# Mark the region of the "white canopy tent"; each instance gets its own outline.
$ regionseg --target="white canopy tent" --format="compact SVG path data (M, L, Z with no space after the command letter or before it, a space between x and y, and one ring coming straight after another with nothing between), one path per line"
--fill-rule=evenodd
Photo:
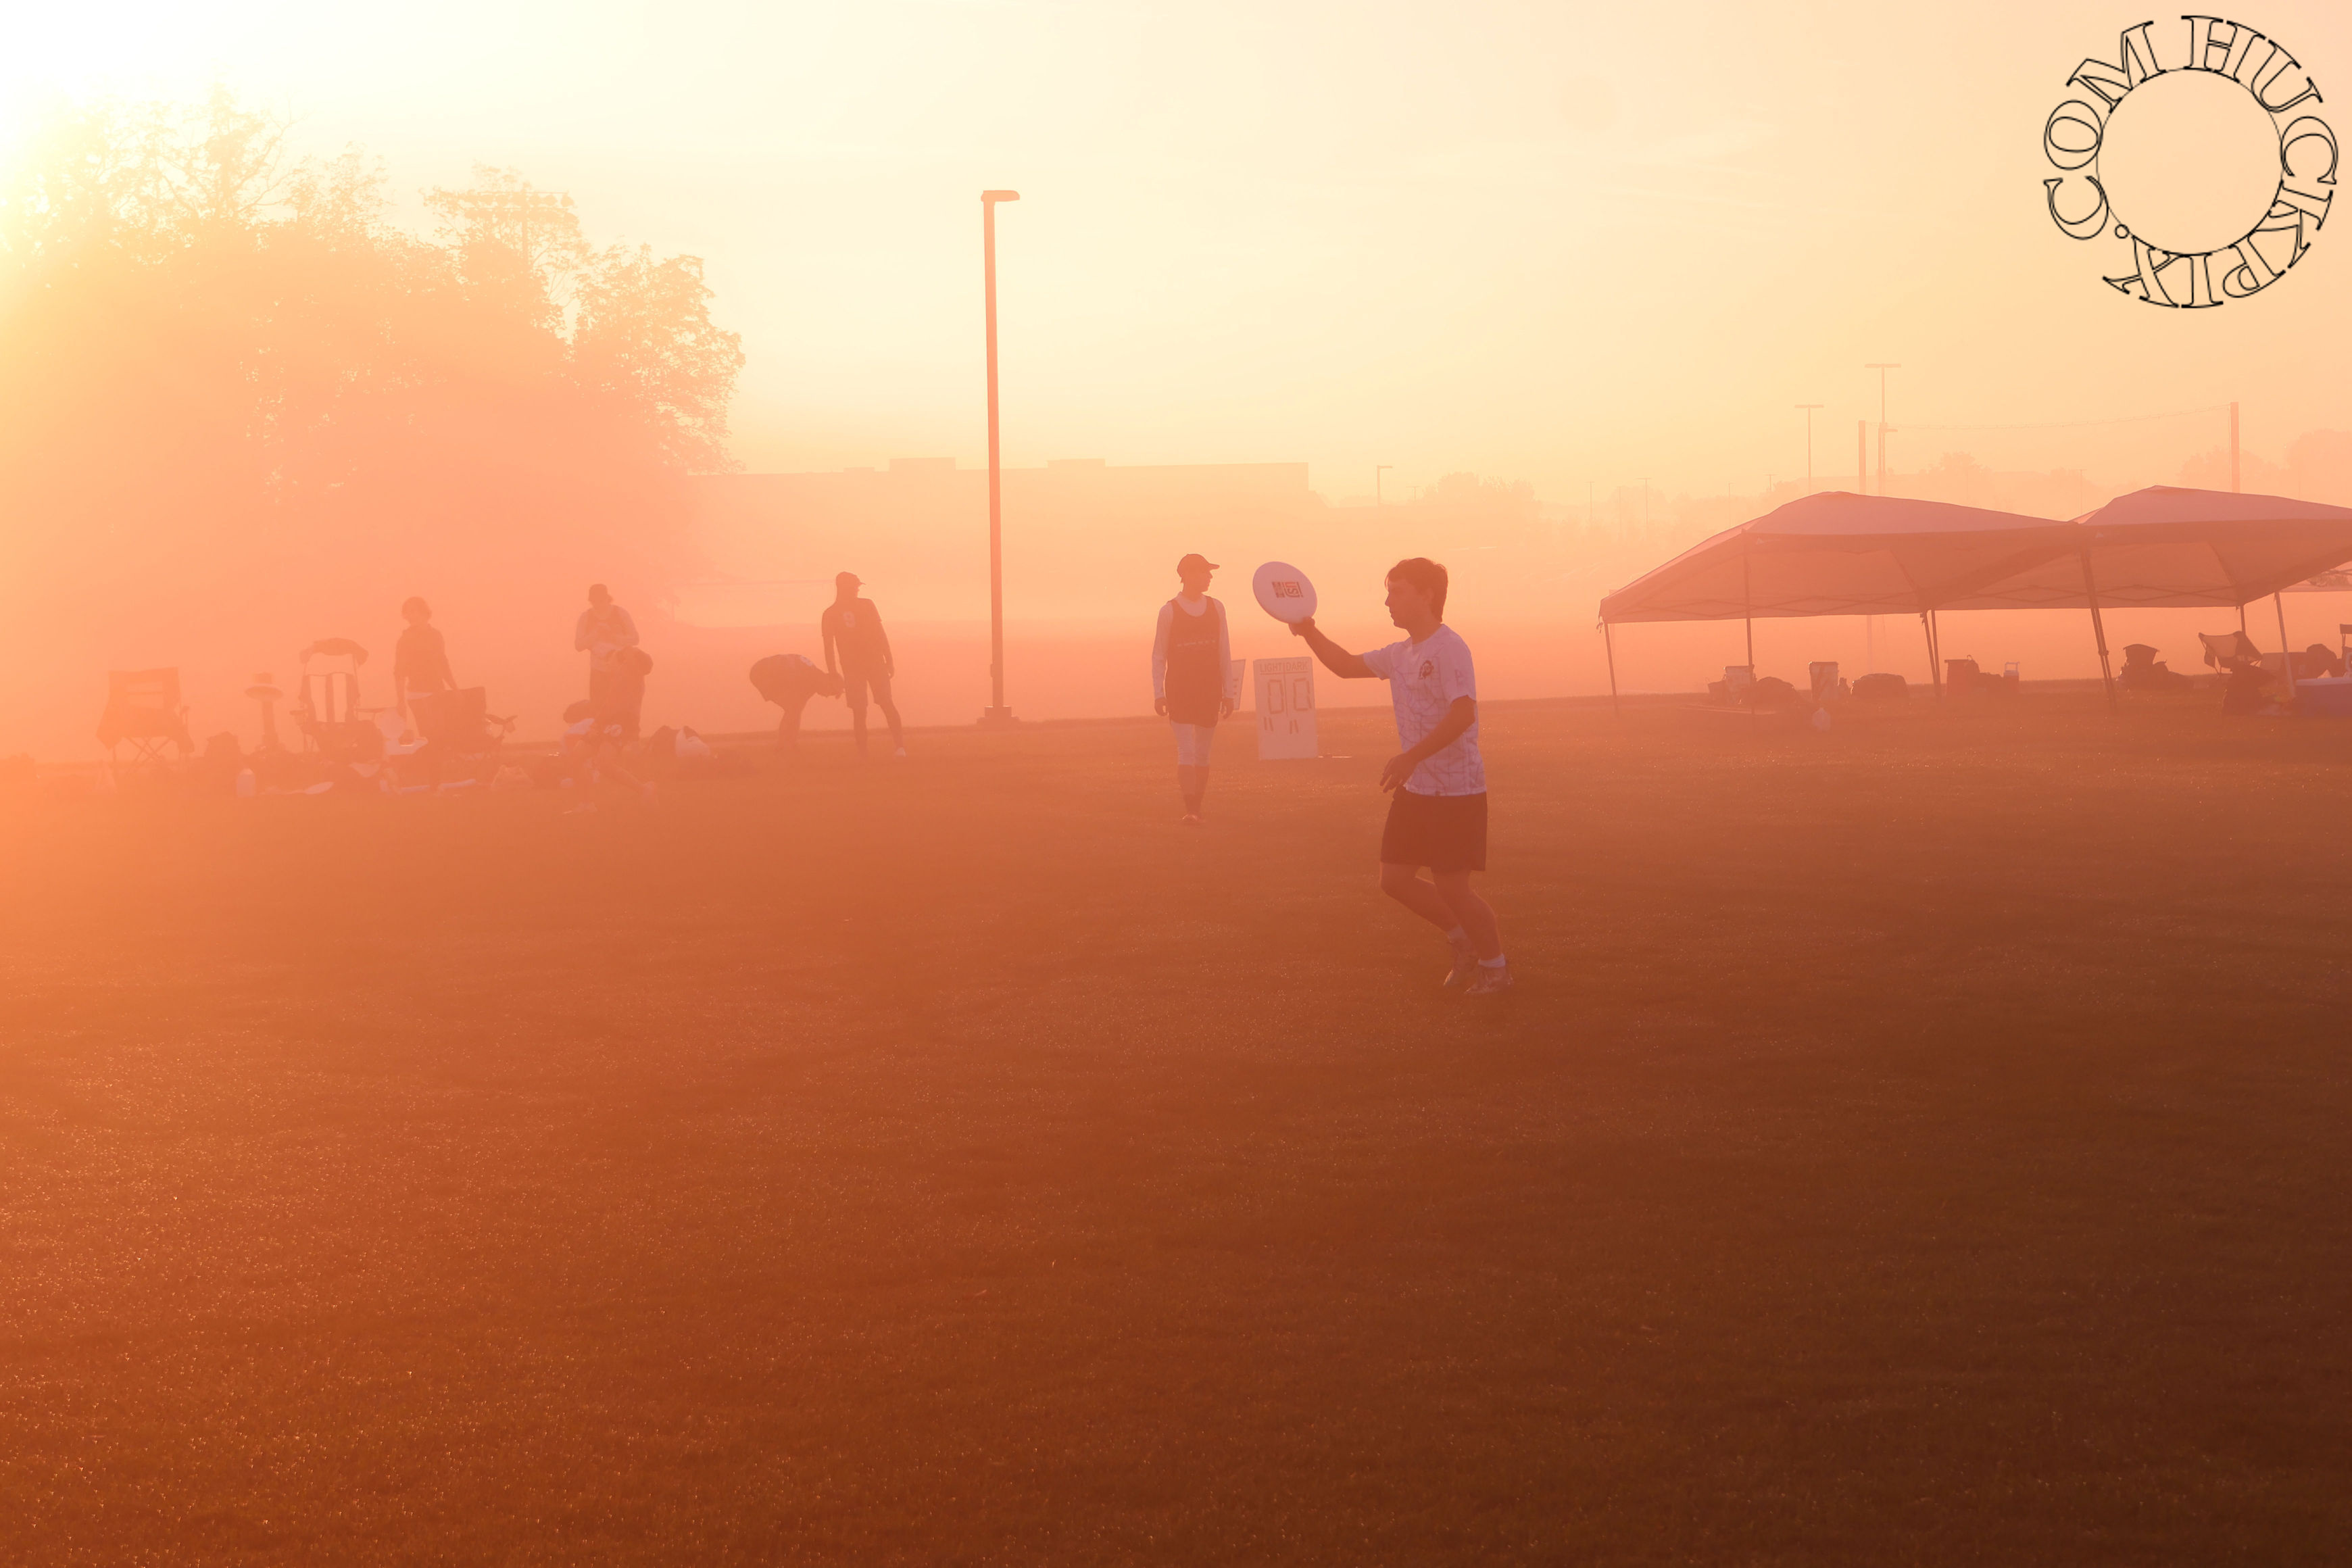
M1937 667L1932 613L1938 605L2030 571L2071 552L2070 525L2052 520L1934 501L1835 491L1811 495L1711 537L1601 601L1601 618L1608 648L1612 701L1617 696L1612 626L1617 623L1767 618L1845 615L1918 614L1927 632L1932 672ZM1748 651L1753 663L1752 623Z
M2090 611L2103 674L2112 700L2113 682L2101 614L2102 607L2235 607L2244 630L2244 606L2263 596L2273 596L2283 656L2282 678L2292 680L2293 651L2287 641L2282 591L2352 558L2352 509L2275 496L2160 486L2131 492L2071 522L2074 549L1949 602L1943 608L2072 608Z
M1932 675L1940 675L1936 615L1945 609L2088 609L2111 701L2114 692L2101 607L2235 606L2242 614L2247 604L2352 560L2352 509L2279 497L2152 486L2066 522L1933 502L1834 492L1808 497L1706 541L1601 601L1604 637L1616 622L1916 612L1927 632ZM1609 650L1612 699L1616 694L1612 639Z

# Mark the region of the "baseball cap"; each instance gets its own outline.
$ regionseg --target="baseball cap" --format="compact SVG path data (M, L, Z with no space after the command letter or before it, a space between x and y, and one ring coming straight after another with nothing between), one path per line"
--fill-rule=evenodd
M854 573L844 571L836 574L835 581L837 585L845 584L854 586L862 586L862 580Z
M1176 570L1180 574L1191 569L1216 570L1220 568L1217 563L1207 561L1205 557L1197 552L1190 552L1183 556L1177 564Z

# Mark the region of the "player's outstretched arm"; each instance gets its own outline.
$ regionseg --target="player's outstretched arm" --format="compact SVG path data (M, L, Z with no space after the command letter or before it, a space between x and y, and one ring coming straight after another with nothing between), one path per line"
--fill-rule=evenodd
M1290 625L1292 635L1304 637L1322 664L1339 677L1349 679L1372 679L1374 673L1360 656L1344 649L1320 632L1310 616Z
M1465 697L1455 699L1439 722L1421 742L1391 758L1383 767L1378 784L1384 792L1400 788L1423 761L1452 744L1476 721L1476 705L1475 700Z

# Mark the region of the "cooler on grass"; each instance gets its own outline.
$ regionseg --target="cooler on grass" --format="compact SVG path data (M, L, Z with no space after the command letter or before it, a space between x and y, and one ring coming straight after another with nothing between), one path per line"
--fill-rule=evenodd
M2304 717L2352 718L2352 676L2303 679L2295 682L2295 711Z

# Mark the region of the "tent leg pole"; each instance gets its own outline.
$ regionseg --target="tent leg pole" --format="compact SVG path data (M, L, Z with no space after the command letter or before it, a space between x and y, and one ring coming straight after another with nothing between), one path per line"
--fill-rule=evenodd
M1742 562L1743 601L1747 666L1749 677L1748 698L1752 721L1760 719L1760 704L1756 686L1756 668L1753 649L1752 595L1750 570L1752 542L1743 550Z
M1931 685L1939 702L1942 696L1941 678L1934 629L1929 612L1924 610L1919 613L1931 679Z
M2101 613L2095 601L2090 608L2096 647L2107 703L2111 713L2118 711L2118 700L2112 675L2108 649L2105 639Z
M2293 650L2288 641L2283 609L2283 592L2273 595L2283 651L2283 678L2284 684L2281 705L2292 707L2295 697L2294 678L2293 672Z
M2084 587L2095 633L2095 640L2102 674L2103 684L2109 710L2113 715L2120 710L2112 672L2108 648L2104 634L2103 621L2097 599L2089 553L2085 549L2081 558Z
M1756 682L1756 668L1753 651L1752 616L1744 617L1746 639L1746 658L1749 675L1748 691L1752 720L1760 719L1760 703L1758 700Z
M1613 717L1622 720L1622 706L1619 696L1618 684L1613 658L1613 638L1610 624L1604 621L1602 625L1604 635L1604 646L1607 655Z

